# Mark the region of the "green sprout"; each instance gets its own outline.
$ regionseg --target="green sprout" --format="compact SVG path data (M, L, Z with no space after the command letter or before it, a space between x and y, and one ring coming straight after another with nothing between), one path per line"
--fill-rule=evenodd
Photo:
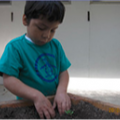
M72 110L69 110L65 111L66 114L71 115L74 113Z

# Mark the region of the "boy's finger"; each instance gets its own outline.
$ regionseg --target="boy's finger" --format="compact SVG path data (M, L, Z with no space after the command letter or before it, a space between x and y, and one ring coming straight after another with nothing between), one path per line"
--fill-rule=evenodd
M71 107L71 102L70 100L67 104L67 109L68 111Z
M53 105L53 109L57 108L56 107L56 102L54 100Z
M42 111L38 112L38 113L41 119L44 119L44 115Z
M53 108L54 107L52 107L48 109L49 112L51 117L54 118L55 116L55 112Z
M71 106L68 102L66 110L68 110L72 107Z
M62 104L62 115L64 113L67 108L67 103L65 102L63 103Z
M50 116L50 114L48 110L44 108L43 111L46 118L48 119L52 118Z
M62 115L62 104L60 103L57 104L58 108L59 114Z

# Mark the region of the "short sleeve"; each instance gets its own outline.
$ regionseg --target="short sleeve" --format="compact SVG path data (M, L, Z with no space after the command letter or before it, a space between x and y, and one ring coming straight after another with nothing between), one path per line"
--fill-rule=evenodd
M60 72L62 72L68 69L71 65L70 61L68 59L65 54L65 53L61 44L60 45Z
M8 43L6 46L1 58L0 59L0 74L2 77L3 73L4 73L8 75L18 77L19 76L19 72L22 67L22 63L21 62L19 52L12 44Z

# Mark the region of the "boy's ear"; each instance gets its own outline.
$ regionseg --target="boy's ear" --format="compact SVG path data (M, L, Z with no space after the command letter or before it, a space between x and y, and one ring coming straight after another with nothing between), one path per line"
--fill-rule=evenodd
M26 15L23 15L22 22L23 20L23 25L27 26L28 25Z

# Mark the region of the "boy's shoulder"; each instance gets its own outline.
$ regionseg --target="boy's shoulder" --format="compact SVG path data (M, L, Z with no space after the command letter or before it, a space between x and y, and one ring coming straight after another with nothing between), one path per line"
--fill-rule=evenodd
M54 38L53 37L52 42L57 45L61 45L60 41L58 39Z
M25 34L23 35L22 35L12 39L12 40L9 41L7 45L12 44L12 45L17 44L18 44L23 41L21 40L24 39Z

